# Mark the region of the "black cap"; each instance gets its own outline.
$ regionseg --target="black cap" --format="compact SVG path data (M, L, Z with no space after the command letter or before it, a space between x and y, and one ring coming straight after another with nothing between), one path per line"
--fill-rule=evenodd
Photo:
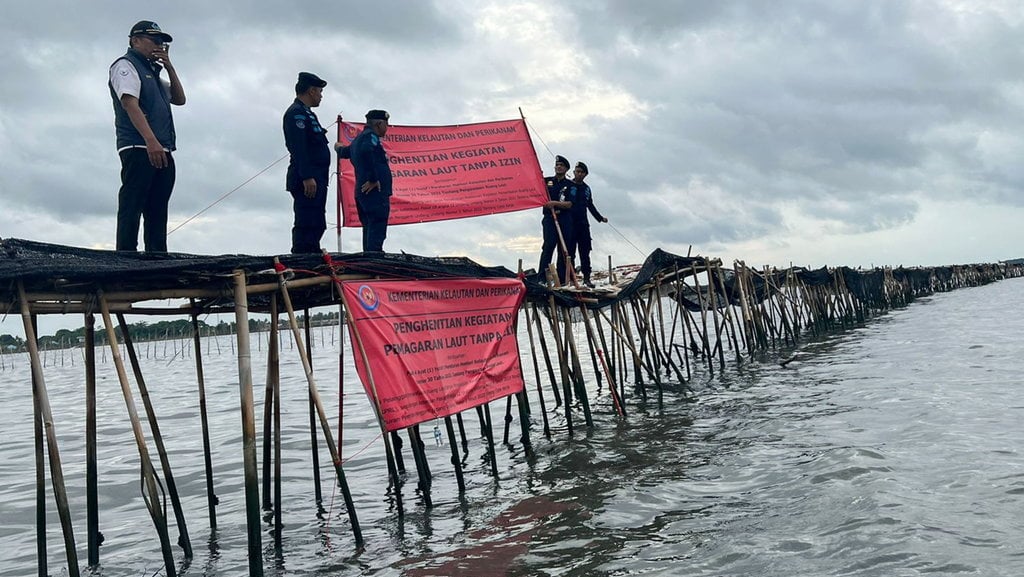
M310 87L317 87L322 88L326 86L327 82L323 80L315 74L308 72L300 72L298 75L298 79L296 87L296 92L304 92Z
M138 21L132 28L129 35L130 37L140 35L158 36L165 42L170 42L174 39L170 35L162 31L157 23L152 21Z
M560 155L556 155L555 158L555 164L556 164L562 163L567 169L571 165L567 158L564 158L566 157Z
M369 110L366 114L366 120L388 120L390 116L387 111L376 109L372 109L374 110Z
M576 168L581 169L585 174L589 174L589 171L587 166L584 162L580 161L576 163Z

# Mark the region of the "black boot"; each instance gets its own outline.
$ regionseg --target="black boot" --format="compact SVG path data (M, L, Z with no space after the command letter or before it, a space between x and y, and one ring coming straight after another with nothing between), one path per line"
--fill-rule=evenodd
M590 288L594 288L594 284L591 281L590 277L590 273L584 273L583 278L583 284L588 287Z

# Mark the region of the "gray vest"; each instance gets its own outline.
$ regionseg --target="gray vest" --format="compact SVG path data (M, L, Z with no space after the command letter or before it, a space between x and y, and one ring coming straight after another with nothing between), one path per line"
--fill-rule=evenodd
M131 47L121 59L128 60L135 68L141 80L141 89L139 97L139 104L154 134L166 150L175 150L175 131L171 111L170 96L160 82L159 75L162 69L159 65L149 62ZM113 102L115 117L116 141L118 149L131 146L145 146L145 140L135 128L115 92L111 83L107 82Z

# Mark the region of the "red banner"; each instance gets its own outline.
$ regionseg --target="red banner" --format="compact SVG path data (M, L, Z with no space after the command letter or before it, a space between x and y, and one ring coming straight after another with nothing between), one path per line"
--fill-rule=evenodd
M360 354L355 355L356 368L371 402L379 406L385 430L394 431L437 418L444 417L524 390L514 323L526 291L523 283L515 279L457 279L420 281L350 281L342 283L344 300L352 320L349 325L353 342L365 351L369 367Z
M382 140L393 174L393 192L389 222L393 225L447 220L522 210L539 207L548 200L542 173L524 119L464 125L446 126L389 126L386 137ZM346 227L360 227L354 199L355 178L353 168L349 159L338 159L339 197L343 215L342 224ZM338 122L339 141L348 145L363 129L363 123Z

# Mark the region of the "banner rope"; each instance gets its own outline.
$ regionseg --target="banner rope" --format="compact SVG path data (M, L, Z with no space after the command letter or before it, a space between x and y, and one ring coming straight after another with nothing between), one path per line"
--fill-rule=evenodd
M333 507L339 483L332 483L333 487L330 503L326 517L325 532L328 542L330 537L329 532L330 522L333 512ZM355 453L347 458L341 460L340 465L342 466L350 460L358 456L383 437L383 433L379 433L376 437L367 443ZM338 448L338 454L340 454L340 445Z
M556 156L546 143L539 133L527 119L524 115L523 118L531 132L543 146L552 158ZM615 227L609 223L605 223L620 237L640 254L644 259L649 254L643 251L639 248L628 238Z
M288 158L290 154L285 154L231 190L224 194L216 200L169 231L166 236L169 236L206 212L266 172L286 158ZM325 131L335 126L336 122L326 128ZM331 187L329 181L327 187Z
M637 251L642 257L646 258L647 254L638 247L631 241L613 225L609 222L606 222L607 225L627 243Z

